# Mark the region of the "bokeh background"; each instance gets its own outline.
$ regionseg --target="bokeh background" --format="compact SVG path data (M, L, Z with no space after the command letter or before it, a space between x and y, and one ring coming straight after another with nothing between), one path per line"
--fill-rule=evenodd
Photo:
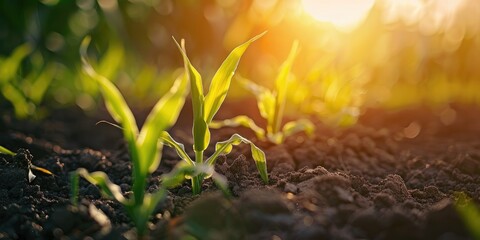
M18 117L30 117L41 118L54 108L76 105L88 112L99 106L97 85L82 74L78 51L82 38L92 35L93 42L89 53L96 69L118 85L130 105L136 108L149 107L167 90L184 65L172 38L185 39L190 58L207 82L226 56L235 46L264 31L269 32L248 49L241 62L237 74L268 87L273 87L278 68L285 59L294 40L300 42L300 52L294 64L287 108L305 114L317 115L326 122L338 125L352 124L367 108L383 108L389 110L421 105L436 108L447 124L455 113L449 106L453 103L480 104L480 35L480 1L476 0L127 0L0 0L0 103L3 109L12 109ZM254 98L234 81L228 99Z

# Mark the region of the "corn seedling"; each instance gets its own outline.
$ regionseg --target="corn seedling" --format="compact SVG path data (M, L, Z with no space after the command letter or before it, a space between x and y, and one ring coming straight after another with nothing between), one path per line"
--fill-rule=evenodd
M72 202L76 205L78 193L78 186L79 176L81 176L91 183L97 185L103 194L116 200L122 204L135 225L139 236L143 236L146 232L148 220L158 203L165 195L165 190L163 189L154 193L146 193L146 189L147 179L150 174L157 169L160 162L160 156L163 145L160 139L162 132L172 126L176 121L182 107L183 107L188 90L188 79L186 74L179 77L171 88L169 92L158 101L148 116L143 126L139 132L134 116L120 92L111 81L96 72L87 60L87 50L90 40L88 36L82 43L80 50L84 72L99 85L102 94L109 112L116 122L120 124L125 139L128 145L130 155L133 166L133 198L125 198L122 194L119 186L111 182L108 177L104 172L94 172L90 173L85 169L78 169L72 176ZM192 173L192 169L183 167L182 174Z
M305 131L308 135L313 134L314 126L308 119L302 119L295 121L288 122L281 128L288 88L290 83L290 72L295 58L296 58L298 46L298 42L295 41L292 46L291 50L288 57L281 67L275 83L275 90L271 91L263 86L258 85L251 81L243 78L240 79L243 85L255 95L257 99L257 103L262 117L267 120L267 124L266 131L258 126L251 118L241 115L234 118L221 121L214 121L210 123L210 127L215 128L220 128L225 126L232 127L242 126L249 128L254 131L257 137L261 140L267 139L271 142L277 144L281 144L285 139L287 137L298 132Z
M308 74L300 81L295 81L295 88L291 88L294 93L290 96L292 102L297 106L299 106L301 111L307 114L318 116L325 124L336 127L341 127L350 126L356 123L361 113L361 107L364 103L364 99L365 83L368 75L362 69L359 65L349 69L338 69L331 64L320 64L312 67Z
M184 145L176 141L165 131L162 135L162 139L165 144L175 149L179 156L189 164L193 166L204 163L212 167L220 154L227 154L231 151L233 146L241 143L245 143L250 145L253 158L262 179L266 183L268 183L268 178L266 165L265 154L249 140L235 133L230 139L216 144L215 151L209 158L204 161L204 152L210 143L210 134L209 125L222 104L226 96L233 76L241 57L251 43L263 36L264 33L253 38L234 49L223 62L212 79L208 93L204 96L202 80L201 76L191 63L187 56L184 44L181 45L176 42L179 49L181 51L190 82L192 99L193 115L193 128L192 132L194 141L193 146L195 154L195 161L192 160L185 151ZM200 175L191 178L192 188L193 193L197 194L201 192L201 185L204 179L210 177L207 175Z

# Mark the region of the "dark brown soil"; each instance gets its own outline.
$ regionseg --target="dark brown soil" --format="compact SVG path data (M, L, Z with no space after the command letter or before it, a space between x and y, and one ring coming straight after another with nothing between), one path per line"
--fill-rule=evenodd
M201 196L192 196L188 182L170 191L168 198L157 207L150 226L152 239L177 239L189 235L202 239L473 239L453 206L455 194L462 192L478 203L480 199L480 121L480 107L456 105L444 116L445 111L420 107L394 112L368 110L356 126L346 129L332 129L317 122L317 129L313 139L300 134L288 139L284 144L275 146L267 143L256 142L267 153L270 182L268 186L262 184L250 155L248 146L238 146L230 155L220 158L215 169L227 178L233 196L229 199L222 195L211 181L205 181ZM47 119L36 123L16 120L6 113L0 121L0 144L17 152L15 158L0 154L0 239L78 239L120 239L134 237L133 227L119 203L102 198L97 188L82 180L80 191L81 207L75 208L69 204L69 172L81 167L94 171L104 171L127 194L131 189L131 164L119 131L107 125L94 125L99 119L108 119L104 113L94 117L85 117L79 110L56 111ZM169 172L179 160L172 149L165 149L160 168L153 174L148 190L153 192L158 188L155 184L161 174ZM178 126L171 133L190 150L191 139L187 113L183 113ZM246 129L224 129L212 131L212 142L225 139L235 132L240 132L254 138ZM55 175L32 171L37 177L29 184L27 176L29 159L34 165L48 169ZM235 106L223 106L234 114ZM213 149L209 148L206 155L211 154Z

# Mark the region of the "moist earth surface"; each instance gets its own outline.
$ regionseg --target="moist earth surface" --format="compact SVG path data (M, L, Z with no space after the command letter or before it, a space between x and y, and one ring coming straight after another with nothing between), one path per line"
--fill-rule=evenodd
M151 239L177 239L189 235L202 239L473 239L455 208L455 200L464 194L478 203L480 199L480 123L477 119L480 114L478 106L453 105L447 108L435 109L420 107L388 112L374 109L367 110L355 126L341 129L329 127L314 119L317 127L313 136L298 134L287 139L284 144L274 145L256 140L253 134L243 128L212 130L212 143L206 154L212 154L215 142L227 139L234 133L240 133L252 140L266 152L270 183L263 185L246 144L235 147L232 153L219 159L215 166L216 171L227 178L231 195L224 196L209 179L203 185L203 193L198 196L192 195L189 182L170 190L167 198L157 206L149 227ZM111 239L130 238L136 234L120 203L102 197L98 189L84 180L80 181L79 207L70 206L69 172L81 167L91 171L104 171L127 195L131 194L131 163L119 130L109 125L95 125L100 120L109 119L104 112L89 117L77 109L53 111L45 120L35 122L15 119L9 113L2 116L0 127L0 144L16 152L17 156L0 155L0 239ZM149 179L148 192L157 191L160 176L170 171L180 159L173 150L165 147L160 167ZM176 127L171 130L172 135L191 149L191 128L188 124L188 115L184 110ZM30 164L50 170L51 174L32 169L35 179L29 182L29 168ZM225 108L235 112L235 104L230 109L228 104Z

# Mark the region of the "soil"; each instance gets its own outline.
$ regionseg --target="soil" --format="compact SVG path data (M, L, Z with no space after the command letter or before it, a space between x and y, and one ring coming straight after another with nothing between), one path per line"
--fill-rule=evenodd
M455 196L461 192L480 203L480 120L480 107L456 104L448 108L433 109L421 106L397 111L369 110L364 114L357 125L344 129L331 128L314 119L317 128L313 138L298 133L279 146L255 141L267 154L270 182L267 186L262 183L250 154L248 146L240 145L230 154L218 160L214 168L228 179L231 197L223 196L209 179L204 183L202 195L193 196L188 181L179 187L169 190L168 198L158 206L151 220L150 235L151 239L178 239L190 235L200 239L453 239L473 239L455 208ZM0 239L114 239L135 238L134 228L120 204L102 197L97 188L81 179L79 208L71 206L69 198L70 190L69 173L80 167L93 171L104 171L127 195L131 189L131 166L126 148L119 130L108 125L94 125L99 120L109 119L103 110L89 117L77 109L56 110L46 119L37 122L18 120L7 113L2 116L0 126L0 144L18 153L15 157L0 154ZM172 169L179 160L174 150L165 148L159 169L153 173L147 191L156 191L158 178ZM171 132L174 137L191 149L189 110L185 110L180 117L179 123ZM253 135L246 129L212 130L212 142L226 139L233 133L238 132L253 140ZM241 104L232 103L221 108L227 109L219 118L231 116L242 111ZM28 174L29 163L51 170L51 175L33 169L36 178L29 183ZM205 154L212 154L213 144Z

